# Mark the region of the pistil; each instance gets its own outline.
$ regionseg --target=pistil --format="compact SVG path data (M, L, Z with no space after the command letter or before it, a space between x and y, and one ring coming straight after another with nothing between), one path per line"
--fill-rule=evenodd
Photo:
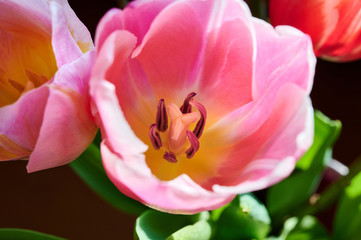
M163 149L165 151L163 157L166 160L171 163L177 163L177 155L185 154L188 159L192 158L199 149L200 145L199 140L203 132L205 126L207 114L205 107L201 104L193 100L196 94L197 93L191 92L186 98L180 108L175 104L171 103L166 107L164 99L160 99L157 106L156 122L150 126L149 135L151 143L154 149L157 150ZM189 126L197 121L196 126L193 131L189 131ZM196 108L199 112L193 112L192 107ZM168 126L168 116L171 123ZM186 147L187 145L190 145L187 150Z

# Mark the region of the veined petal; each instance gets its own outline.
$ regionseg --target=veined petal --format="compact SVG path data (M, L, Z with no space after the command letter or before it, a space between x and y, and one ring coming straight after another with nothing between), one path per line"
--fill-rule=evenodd
M145 162L144 155L140 152L129 155L120 155L112 152L108 145L109 143L105 140L101 146L101 150L104 167L110 179L123 193L144 203L156 209L173 213L185 213L190 214L208 210L215 209L229 202L234 198L235 194L220 194L205 190L197 184L192 181L188 176L182 175L171 181L161 181L153 176Z
M163 10L154 20L149 30L145 36L141 45L134 50L133 57L138 59L146 74L151 85L156 98L159 99L165 96L169 96L170 98L177 97L169 93L173 91L184 92L181 96L186 95L193 84L194 79L190 78L191 73L194 69L199 56L198 56L201 49L202 37L202 33L197 16L191 7L182 1L173 3ZM179 102L184 99L178 99ZM176 102L177 98L172 101Z
M295 161L303 154L312 143L313 129L313 111L309 99L305 98L306 93L296 86L292 84L287 84L282 87L277 95L276 101L271 113L265 122L260 125L259 129L250 135L242 139L234 145L230 146L227 155L219 170L220 177L212 180L214 183L224 186L234 186L229 189L236 189L241 192L246 192L255 187L254 183L250 185L249 189L243 190L237 185L243 186L243 182L247 182L259 181L256 190L264 188L277 182L287 176L293 169ZM281 173L277 166L284 168ZM286 101L292 97L292 101ZM232 192L229 190L223 190L226 192ZM246 183L244 185L248 187Z
M267 23L254 18L253 22L255 27L257 40L257 54L255 68L255 77L253 87L253 97L256 99L265 94L265 91L271 89L276 92L284 83L291 82L296 84L307 92L309 93L312 87L314 72L316 61L315 57L312 51L312 45L310 39L305 35L296 29L288 26L281 26L277 27L275 32L273 27Z
M52 43L53 49L57 63L58 68L65 64L69 63L75 60L81 56L82 52L74 39L69 31L68 21L67 20L66 15L61 5L55 2L51 2L50 5L52 24Z
M69 5L67 0L52 0L57 2L62 7L62 11L63 11L67 19L68 27L69 32L70 31L71 35L74 39L78 46L82 52L83 53L85 53L94 49L92 38L90 34L90 33L86 27L79 19Z
M199 98L206 106L212 106L213 111L210 113L214 115L208 118L215 121L222 116L252 101L252 88L254 48L253 37L251 31L247 25L239 19L226 22L220 27L210 32L205 52L204 65L201 79L199 83Z

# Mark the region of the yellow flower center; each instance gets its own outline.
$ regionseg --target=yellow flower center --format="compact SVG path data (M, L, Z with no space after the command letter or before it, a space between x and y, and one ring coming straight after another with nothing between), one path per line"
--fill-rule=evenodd
M0 26L0 39L1 43L0 48L0 107L14 103L20 96L29 91L40 86L52 78L57 70L56 60L52 48L50 34L48 37L43 33L33 32L23 28L8 28Z

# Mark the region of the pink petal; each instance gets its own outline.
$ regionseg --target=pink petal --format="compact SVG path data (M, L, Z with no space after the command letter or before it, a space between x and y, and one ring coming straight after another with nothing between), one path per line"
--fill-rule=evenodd
M131 33L123 30L118 30L109 35L104 43L102 48L98 53L97 61L93 70L93 76L94 82L105 79L115 85L117 92L118 101L121 106L123 113L127 115L127 120L132 117L141 121L146 121L145 125L148 129L155 116L156 115L151 115L149 111L145 111L145 109L155 109L156 103L152 90L146 77L141 67L136 59L129 59L129 56L135 47L136 39Z
M96 31L95 40L95 44L97 48L97 50L99 53L101 49L105 40L109 37L110 34L117 30L121 30L122 28L122 10L114 8L110 10L103 16L98 24Z
M301 32L294 28L286 26L278 26L274 32L273 27L265 22L255 19L254 20L254 24L256 32L257 42L257 51L255 75L255 79L253 87L253 97L256 99L263 95L265 91L275 91L286 82L291 82L296 84L309 93L313 84L314 71L316 60L312 50L312 45L310 39Z
M65 89L55 88L50 88L50 94L47 103L47 107L44 114L44 118L39 137L34 150L31 156L27 167L28 172L32 172L44 169L58 166L66 164L75 159L83 152L92 141L95 135L97 129L92 120L91 114L88 108L89 101L79 94L70 90L66 91Z
M48 87L45 85L24 94L18 101L17 100L14 104L5 106L0 109L0 135L6 136L9 139L15 144L24 148L24 153L14 152L13 148L9 145L8 141L2 140L0 138L0 146L17 155L25 155L25 152L29 153L34 149L39 133L43 118L44 111L49 93Z
M58 68L77 59L82 55L82 51L80 49L69 30L68 22L64 10L62 6L55 2L51 2L50 5L52 25L52 43L53 49L57 63Z
M257 130L250 135L242 139L228 150L229 153L219 170L220 178L212 180L217 184L229 187L224 187L224 192L236 192L240 193L262 189L279 181L289 175L293 169L295 162L307 149L312 144L313 128L313 116L312 107L306 93L298 87L292 84L285 84L280 90L271 113L267 119Z
M50 85L55 85L65 89L71 89L87 97L89 96L89 87L88 85L90 78L91 71L95 61L95 51L91 51L84 54L79 58L73 61L72 63L64 65L56 74L56 78L55 76Z
M62 11L65 13L70 32L72 36L80 48L83 53L93 50L94 48L92 40L90 33L86 27L79 19L69 5L67 0L54 0L62 7Z
M143 152L134 152L133 154L121 155L112 152L108 145L108 141L106 140L101 144L101 149L103 164L108 175L111 180L123 193L144 203L154 208L173 213L185 213L190 214L208 210L215 209L226 204L234 198L235 194L219 194L205 190L184 174L171 181L161 181L151 174L150 170L145 162ZM133 147L127 144L123 148L129 147Z
M209 118L216 120L221 116L231 111L244 105L252 100L252 82L254 59L254 48L253 37L249 26L238 19L226 22L219 28L213 30L208 37L208 44L206 48L205 55L203 73L200 81L199 92L199 101L206 105L206 108L212 108L211 114L215 114Z
M1 11L0 12L0 26L6 30L17 29L19 32L19 28L25 34L34 34L35 31L38 34L42 34L47 37L51 31L51 22L50 18L48 1L44 0L11 0L13 1L5 0L0 0Z
M172 93L176 91L180 93L185 90L184 94L178 94L182 97L177 101L181 101L189 92L190 87L193 83L193 79L189 78L196 65L202 42L202 34L196 14L189 5L183 2L176 2L170 5L161 12L154 20L142 43L135 51L133 56L137 58L142 66L147 76L157 99L163 98L166 96L175 97Z
M32 172L44 169L63 165L77 158L86 148L90 144L94 137L97 129L90 111L90 101L87 89L87 84L93 61L94 52L82 56L82 57L70 64L64 65L56 74L52 83L48 86L50 92L46 104L45 110L42 116L43 120L40 131L34 150L30 157L29 163L27 167L28 171Z
M107 12L103 17L99 23L96 32L96 38L95 42L98 50L100 50L105 40L113 31L118 30L128 30L136 36L138 40L138 44L142 41L144 36L149 29L150 26L154 19L159 13L164 8L172 2L172 0L161 0L147 1L139 0L134 2L129 3L123 11L119 9L112 9Z
M142 153L147 150L148 146L141 142L133 132L125 118L119 106L118 98L117 98L114 85L107 81L100 79L91 83L91 90L92 96L96 105L101 122L103 123L102 128L102 133L103 137L109 141L109 146L118 154L123 155L121 156L133 155L140 152Z

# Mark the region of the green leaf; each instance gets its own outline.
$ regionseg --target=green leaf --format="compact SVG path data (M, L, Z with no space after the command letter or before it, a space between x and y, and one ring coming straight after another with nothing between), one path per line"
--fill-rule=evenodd
M167 238L166 240L193 240L191 239L198 240L206 240L211 239L212 235L212 225L210 221L202 220L201 220L192 225L189 225L177 231Z
M296 164L297 168L303 170L307 170L311 168L318 168L318 170L322 169L328 162L323 158L324 152L331 148L339 136L341 129L342 125L340 121L336 120L332 120L318 111L315 111L314 119L315 127L315 133L313 143L309 150L308 150Z
M24 229L8 228L1 228L0 231L0 239L13 240L64 240L63 238L57 237L43 233L38 232Z
M267 235L270 230L270 218L268 214L267 210L264 205L259 202L252 194L243 194L237 196L232 202L219 210L212 211L212 217L215 221L216 232L215 235L215 239L220 239L229 240L233 239L237 240L244 239L264 239Z
M209 220L209 213L205 212L195 215L177 215L160 212L153 210L148 210L138 217L136 221L135 230L135 239L146 240L162 239L173 240L207 240L211 238L212 232L212 228L211 224Z
M333 238L331 239L338 240L346 239L349 240L356 240L360 239L361 233L361 173L360 173L352 179L351 184L347 187L342 195L341 199L339 203L335 218Z
M322 176L322 172L329 161L332 157L332 147L339 135L341 128L341 123L338 121L333 121L329 119L317 110L315 113L315 132L313 145L311 147L298 162L296 171L292 175L281 182L268 189L267 204L269 212L276 226L280 224L283 221L284 217L305 203L316 190Z
M99 148L95 144L91 144L81 156L70 164L71 167L85 183L99 195L109 203L118 209L125 212L138 215L145 211L148 208L142 204L126 196L119 191L109 179L106 174L102 165L101 160Z
M283 231L278 240L328 240L329 238L326 230L322 224L316 218L312 216L304 216L300 221L297 217L290 218L285 222Z

